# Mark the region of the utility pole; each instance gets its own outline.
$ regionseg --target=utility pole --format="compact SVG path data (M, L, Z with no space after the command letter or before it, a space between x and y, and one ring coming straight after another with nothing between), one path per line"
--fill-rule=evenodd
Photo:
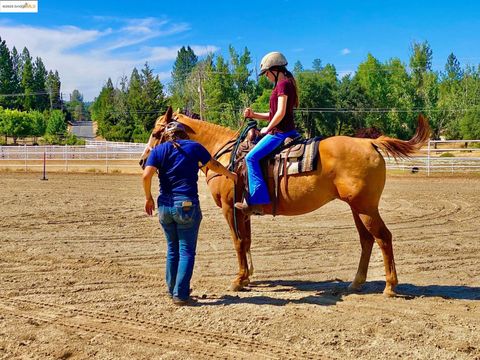
M50 105L50 111L54 110L53 109L53 102L52 95L53 97L52 92L52 88L50 85L49 89L49 93Z

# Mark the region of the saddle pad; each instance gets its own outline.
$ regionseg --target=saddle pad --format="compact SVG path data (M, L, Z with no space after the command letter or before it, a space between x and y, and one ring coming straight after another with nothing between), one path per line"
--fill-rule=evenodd
M297 158L289 156L287 162L287 174L290 175L302 173L316 170L317 166L319 153L318 146L321 138L314 138L306 141L305 145L305 149L302 156ZM281 160L278 154L273 161L273 158L269 164L268 173L269 177L273 177L274 172L274 168L278 168L278 172L281 177L284 172L284 162L285 160L282 156ZM275 167L275 162L280 160L280 164Z

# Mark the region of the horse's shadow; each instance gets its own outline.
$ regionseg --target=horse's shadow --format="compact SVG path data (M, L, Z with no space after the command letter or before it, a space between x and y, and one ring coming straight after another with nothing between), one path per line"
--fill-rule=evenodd
M311 304L327 306L334 305L338 302L343 301L343 298L352 294L382 294L385 285L385 281L373 281L365 283L359 292L353 292L348 289L349 283L335 278L335 280L319 282L298 280L265 280L252 282L244 291L267 292L275 292L296 293L306 291L315 293L316 294L298 298L298 296L288 299L276 298L265 295L260 295L245 297L225 295L212 302L203 303L200 305L224 305L245 304L266 305L283 306L287 304ZM407 283L398 285L396 289L399 298L403 298L407 300L424 297L438 297L446 299L465 300L480 300L480 287L440 285L433 285L421 286Z

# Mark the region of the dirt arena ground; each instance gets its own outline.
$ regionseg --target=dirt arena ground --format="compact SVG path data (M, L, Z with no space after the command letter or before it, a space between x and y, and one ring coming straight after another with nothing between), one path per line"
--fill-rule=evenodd
M255 274L247 291L234 293L227 290L237 271L236 258L226 225L201 178L200 187L204 218L200 232L197 259L192 286L197 302L194 307L173 306L166 295L164 279L165 243L157 219L144 216L141 183L139 175L51 174L48 181L39 181L40 174L3 172L0 178L0 359L7 359L281 359L480 359L480 177L430 178L413 175L388 177L380 211L394 236L394 248L400 283L397 298L384 298L384 273L381 252L375 244L370 265L368 282L361 293L348 294L346 290L356 271L361 248L347 204L333 202L311 214L296 218L266 217L253 219L253 255Z

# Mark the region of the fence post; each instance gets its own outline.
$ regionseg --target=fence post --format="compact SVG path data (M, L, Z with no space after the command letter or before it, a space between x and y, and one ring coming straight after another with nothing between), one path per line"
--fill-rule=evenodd
M68 172L68 145L65 145L64 148L64 152L65 168L65 172Z
M106 173L108 173L108 142L105 142L105 151L106 167Z
M427 157L427 176L430 176L430 152L431 146L431 142L430 138L428 142Z
M46 150L44 150L43 157L43 178L40 179L42 180L48 180L48 178L46 176Z
M27 161L28 157L27 146L28 145L24 144L24 150L25 156L24 154L25 160L25 172L27 172Z

